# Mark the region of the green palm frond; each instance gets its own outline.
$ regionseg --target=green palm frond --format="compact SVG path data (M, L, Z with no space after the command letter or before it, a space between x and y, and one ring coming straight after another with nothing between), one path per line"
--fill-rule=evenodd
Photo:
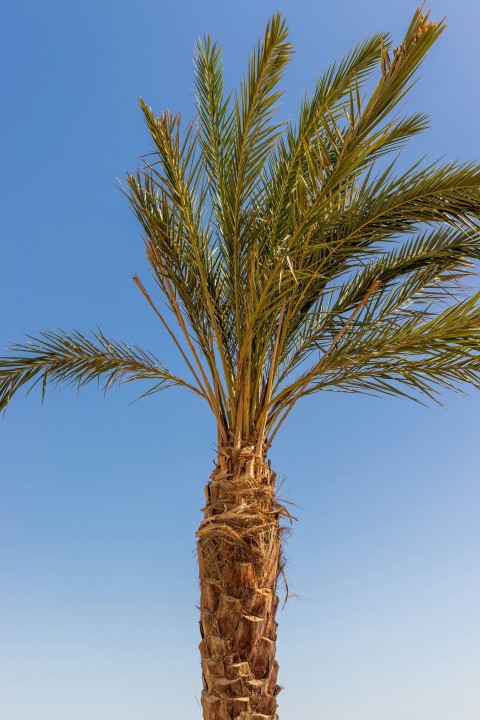
M432 293L427 293L418 301L426 280L418 274L413 276L398 289L381 291L380 282L376 281L352 314L341 322L331 334L329 346L323 346L320 360L287 385L278 388L272 399L267 427L273 438L293 406L300 398L322 390L338 390L395 395L417 399L423 395L438 402L438 389L460 390L465 382L480 388L480 292L462 301L455 301L443 310L430 314L423 305L432 303ZM431 273L426 272L426 279L432 281Z
M380 390L383 382L390 383L389 394L404 394L406 390L414 398L422 394L436 400L439 389L459 390L464 382L480 388L480 292L471 297L455 304L432 318L425 320L424 313L412 311L407 319L399 322L388 311L379 323L358 325L341 346L328 358L323 368L324 374L310 388L309 393L328 386L344 389L358 389L362 387Z
M195 48L195 78L196 100L199 128L199 139L205 168L210 184L210 195L220 235L224 235L227 221L224 213L228 207L227 166L232 154L234 113L231 106L230 97L224 98L224 81L221 48L207 36L202 40L198 41Z
M123 383L138 380L148 380L154 383L149 392L157 391L173 385L185 386L197 394L202 395L199 389L180 378L173 375L150 353L120 340L113 341L106 338L101 331L97 330L88 338L76 331L68 333L62 331L54 332L42 332L37 337L27 336L27 342L11 344L11 355L0 359L0 410L5 409L12 395L25 385L31 388L39 382L42 387L42 397L48 384L56 385L61 384L73 385L80 388L90 382L103 380L103 387L105 391L117 383Z
M249 60L247 76L241 83L240 89L234 100L231 153L226 159L226 178L227 190L226 205L223 209L225 223L218 241L226 276L230 285L229 294L233 297L237 346L241 345L249 292L248 287L251 268L249 248L255 241L255 219L247 209L250 197L255 191L268 158L280 135L281 124L275 120L276 105L282 93L276 89L283 71L291 56L293 46L287 41L288 30L284 19L277 14L267 24L263 41L259 41Z
M438 303L449 301L458 294L460 281L472 274L472 259L480 260L480 246L478 240L478 231L445 227L419 233L406 242L377 254L371 253L360 259L355 255L349 258L349 263L338 276L331 274L326 285L319 277L316 282L322 285L320 299L316 300L317 289L312 287L312 300L307 311L305 304L309 295L302 296L294 311L281 360L285 365L281 379L312 351L327 346L336 332L346 320L345 314L353 311L366 295L374 282L379 283L374 298L387 292L402 305L406 300L410 303L422 301L424 305L423 313L428 313L427 305L438 307Z

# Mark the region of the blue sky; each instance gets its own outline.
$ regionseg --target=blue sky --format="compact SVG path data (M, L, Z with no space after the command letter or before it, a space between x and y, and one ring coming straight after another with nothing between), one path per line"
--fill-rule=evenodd
M42 408L38 392L16 400L0 424L0 720L200 720L195 531L200 519L204 486L213 465L215 434L212 420L198 399L172 390L133 405L134 388L115 389L105 398L92 387L78 395L68 390L50 392ZM300 596L280 612L279 648L282 720L309 717L348 720L477 720L480 715L479 529L480 394L471 397L445 396L447 409L425 409L407 402L328 394L306 400L290 416L272 451L272 461L300 518L288 547L290 590ZM372 31L389 28L399 40L416 3L344 0L326 4L309 0L163 3L159 0L59 2L22 0L4 7L3 75L1 300L0 345L41 328L92 328L97 323L109 335L140 342L174 365L174 352L131 280L132 273L147 274L139 229L116 185L150 147L136 99L141 96L159 112L165 107L192 115L192 48L197 36L209 32L224 44L228 84L239 81L248 53L272 11L285 12L297 52L285 80L284 115L292 116L304 91L312 87L316 75L334 58ZM448 16L448 29L429 56L407 107L430 112L432 126L410 152L464 159L480 159L478 49L479 5L471 0L437 0L433 17Z

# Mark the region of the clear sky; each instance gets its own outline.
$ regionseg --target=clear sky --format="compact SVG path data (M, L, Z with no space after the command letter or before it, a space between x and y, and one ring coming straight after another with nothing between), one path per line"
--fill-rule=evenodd
M90 386L78 396L70 390L50 392L42 408L38 392L16 399L0 424L0 720L199 720L200 670L198 656L197 589L194 533L199 522L204 485L213 466L215 436L213 422L199 400L175 389L133 405L134 388L115 389L105 398ZM96 323L109 335L139 342L175 366L174 354L157 321L130 279L133 273L147 274L139 228L115 185L150 147L136 99L141 96L159 112L165 107L192 115L192 48L197 36L209 32L224 44L228 83L236 82L245 68L247 54L274 10L286 13L297 52L285 81L284 115L292 116L304 91L333 58L376 29L390 29L399 40L415 7L415 2L280 0L208 1L116 0L18 0L3 6L1 175L2 207L0 345L41 328L93 328ZM284 494L297 503L298 522L288 547L290 591L299 595L279 614L280 708L282 720L479 720L480 620L479 441L480 393L471 397L445 396L447 409L425 409L405 401L327 394L306 400L290 416L272 452L273 467L286 478ZM430 112L432 125L411 152L480 160L478 35L480 6L475 0L436 0L433 17L448 16L448 29L431 52L407 107Z

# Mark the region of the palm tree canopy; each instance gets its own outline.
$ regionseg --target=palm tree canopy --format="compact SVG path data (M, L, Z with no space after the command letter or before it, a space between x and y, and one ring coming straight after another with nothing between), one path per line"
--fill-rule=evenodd
M417 9L400 46L392 50L392 40L386 32L373 35L327 69L318 80L312 96L303 100L296 122L278 122L279 80L292 55L286 23L278 14L273 17L249 59L247 72L237 92L225 95L221 49L209 36L197 42L195 57L197 118L185 127L168 109L158 116L141 100L141 107L155 147L137 172L129 176L124 190L142 226L150 269L171 313L165 317L138 277L133 278L177 347L185 363L186 377L170 373L153 355L121 341L111 342L98 330L89 339L77 332L46 332L13 346L11 354L0 360L0 406L4 408L20 386L64 381L81 385L103 376L106 388L116 381L150 380L148 394L173 384L186 387L206 399L215 415L221 438L271 439L295 403L304 396L324 389L436 398L441 387L460 390L465 382L480 386L480 295L462 290L480 255L480 166L472 163L420 161L408 169L399 170L398 152L407 141L428 126L425 114L400 115L396 109L413 84L416 70L445 27Z

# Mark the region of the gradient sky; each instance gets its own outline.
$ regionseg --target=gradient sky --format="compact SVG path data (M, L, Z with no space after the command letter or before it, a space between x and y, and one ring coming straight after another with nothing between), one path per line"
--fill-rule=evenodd
M0 424L0 720L199 720L200 669L198 655L197 593L194 533L201 518L203 487L214 464L215 424L199 400L175 389L133 405L134 388L115 389L105 398L90 386L78 396L71 390L49 392L42 408L38 392L16 399ZM477 720L480 716L479 437L480 393L469 398L445 395L447 409L426 409L405 401L327 394L305 400L290 416L271 454L277 474L286 478L283 494L295 502L299 520L288 546L290 591L299 595L279 614L280 708L282 720ZM269 16L278 9L286 13L297 52L285 80L284 114L292 117L302 95L329 62L372 31L389 28L399 41L416 4L381 0L200 2L20 0L3 8L2 224L0 345L41 328L92 328L97 323L107 334L142 343L174 367L177 361L157 321L131 281L132 273L147 274L139 228L115 185L150 147L136 99L141 96L159 112L165 107L192 115L192 49L197 36L209 32L224 44L227 82L237 83L253 44ZM478 40L480 5L474 0L436 0L433 17L448 16L449 27L428 58L407 108L430 112L432 125L410 153L480 160Z

